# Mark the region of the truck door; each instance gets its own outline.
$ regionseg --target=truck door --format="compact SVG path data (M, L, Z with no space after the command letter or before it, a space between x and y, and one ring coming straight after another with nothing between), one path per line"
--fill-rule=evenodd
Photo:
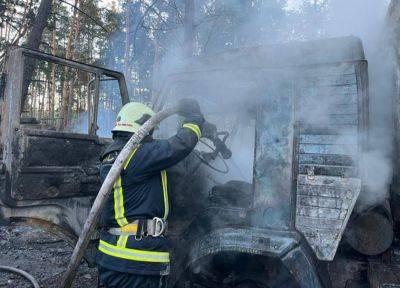
M0 198L0 218L4 221L34 222L66 234L73 240L79 233L94 196L97 192L100 184L98 174L99 155L110 140L109 130L121 105L129 101L124 76L117 72L96 67L42 53L21 48L10 50L7 63L4 96L2 100L1 145L3 149ZM32 65L35 69L27 90L25 89L27 65Z

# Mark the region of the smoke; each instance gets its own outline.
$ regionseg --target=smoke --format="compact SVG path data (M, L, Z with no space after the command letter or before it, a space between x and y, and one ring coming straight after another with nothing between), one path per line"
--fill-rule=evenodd
M390 183L392 172L392 164L390 161L389 156L385 152L378 148L376 148L362 154L361 169L365 168L365 174L363 178L363 184L365 187L365 189L360 197L360 202L361 206L359 209L367 208L376 204L381 204L387 199L388 195L388 191Z
M360 136L367 139L367 143L356 160L363 182L363 190L359 200L359 209L363 209L383 202L389 195L389 188L392 178L393 162L393 137L394 137L392 104L393 94L393 85L391 76L392 70L393 56L387 45L385 21L389 1L373 0L333 0L323 9L315 9L302 14L309 19L303 19L303 23L311 23L314 27L303 25L296 26L289 20L290 25L285 27L293 30L300 29L303 35L307 36L309 40L328 37L355 36L362 40L366 58L369 64L369 128L366 134ZM306 117L305 122L311 122L317 119L323 122L327 120L332 104L326 100L318 103L318 109L309 110L302 114ZM327 18L321 18L322 13L326 13ZM251 34L251 29L245 32ZM305 32L304 27L309 28ZM287 35L291 33L281 32ZM307 1L303 1L303 6ZM301 5L296 8L301 9Z
M378 202L386 196L391 178L392 125L391 108L391 87L387 75L387 69L390 56L386 49L382 49L385 44L384 33L384 22L388 1L370 0L337 0L328 2L324 5L318 5L323 1L317 1L313 3L306 1L288 1L286 5L286 12L283 16L280 6L274 6L273 13L268 5L253 15L243 20L241 25L237 30L237 41L232 44L238 48L264 44L287 42L293 39L311 40L330 37L355 36L361 38L365 50L366 58L369 62L370 92L370 114L369 145L363 152L359 165L365 178L365 194L366 202ZM216 119L221 129L230 130L226 123L232 122L240 129L246 126L240 123L239 119L245 123L251 123L252 116L246 113L256 104L256 99L260 92L255 89L231 84L244 82L244 76L239 72L227 76L231 72L221 71L221 73L213 73L213 81L207 83L187 85L184 91L177 89L173 91L174 95L168 100L186 97L198 98L206 115L213 115L214 110L225 113ZM251 181L250 171L253 164L252 157L254 142L248 138L244 137L247 141L243 144L243 137L230 137L232 147L241 147L234 155L232 162L245 163L240 171L232 165L232 173L229 177L242 177L236 179ZM329 97L323 97L324 101L317 103L318 109L310 109L302 114L302 121L308 123L317 121L328 122L331 118L329 111L333 106ZM192 66L192 63L185 63L181 53L173 53L182 49L173 47L165 58L162 67L163 75L170 75L182 70L182 65ZM216 66L211 56L210 64L203 64L198 69L206 71L210 69L224 68L225 63L216 57L216 61L221 62L221 67ZM287 65L294 65L289 55ZM237 1L232 1L232 6L237 5ZM266 55L264 57L273 57L279 55ZM224 181L227 177L220 177L220 181ZM285 58L285 50L280 57ZM250 130L243 134L249 135ZM327 59L332 55L326 55ZM249 130L251 125L247 126Z
M369 125L368 146L363 151L359 165L362 173L364 188L360 197L360 203L363 208L380 203L387 198L392 177L393 143L394 132L393 128L392 101L393 97L391 71L393 56L387 46L385 19L389 1L367 0L356 0L350 1L336 0L331 2L328 21L326 29L329 36L355 35L363 41L366 57L369 63Z
M209 62L202 60L193 62L183 58L183 47L173 40L164 55L161 64L156 73L158 81L153 81L156 92L163 94L155 98L157 109L165 103L158 98L167 98L170 105L182 98L194 98L199 101L203 111L210 122L218 123L218 128L231 134L227 141L228 146L233 150L233 158L227 161L230 171L226 174L212 172L214 183L223 183L229 180L253 181L254 152L255 146L254 109L260 96L260 89L275 89L273 77L269 77L270 84L262 84L253 79L246 72L228 71L230 67L240 67L247 63L230 63L219 58L218 53L221 49L212 49L222 38L226 43L221 47L230 48L240 48L289 42L295 40L307 41L330 37L355 36L362 40L369 66L369 111L370 109L368 135L361 135L368 138L368 146L363 148L360 159L356 160L363 178L364 187L361 198L363 206L375 205L387 197L392 175L392 158L393 122L391 110L392 95L390 73L391 55L386 47L384 22L389 0L338 0L324 1L291 0L287 1L267 1L256 10L241 1L228 1L223 11L234 11L240 6L244 11L236 11L236 16L227 15L225 20L239 21L232 40L215 32L209 34L207 45L200 43L195 52L208 52ZM324 97L317 103L309 103L308 108L303 110L299 120L305 123L328 123L334 117L330 114L332 97ZM185 66L192 70L222 70L213 74L212 81L200 72L196 82L179 87L170 77L180 71L185 71ZM113 48L105 58L106 64L121 60L124 48L123 43L124 34L120 31L114 35ZM253 58L286 58L285 66L295 65L297 61L308 62L301 54L293 55L283 50L280 54L268 55L272 50L267 49L264 56L259 54L254 50ZM108 136L116 111L110 110L99 111L100 136ZM176 129L176 118L162 124L163 137L171 135ZM232 58L238 61L252 57L233 53ZM74 131L87 131L85 119ZM172 38L183 38L183 31L177 31ZM220 168L225 167L218 158L213 164ZM284 72L283 77L290 77L295 71ZM206 146L198 145L198 149L207 151ZM216 25L222 25L223 21L217 20ZM113 59L107 63L107 57ZM340 121L346 121L342 115ZM81 119L88 118L83 114ZM333 55L326 55L327 59Z
M356 36L362 40L369 66L370 94L369 105L370 113L368 134L360 137L368 137L369 146L365 147L360 158L356 160L363 176L364 189L362 193L362 201L367 206L378 203L386 198L392 175L392 156L393 122L391 108L392 91L389 76L391 55L386 48L384 22L389 0L338 0L324 1L290 0L288 1L265 1L265 5L254 11L241 1L224 1L225 11L235 11L240 4L251 12L236 11L236 18L230 14L210 22L210 31L207 44L200 43L195 54L206 51L210 60L193 62L183 58L183 51L180 41L172 41L165 53L161 64L156 73L158 77L155 83L156 94L161 93L156 99L156 109L164 104L172 104L181 98L194 98L198 100L204 113L210 122L218 123L218 129L230 132L227 144L233 151L233 158L227 161L230 171L227 175L215 173L213 181L220 183L230 180L238 180L252 182L253 176L255 137L254 109L260 95L260 89L272 90L276 81L272 78L261 84L251 77L261 79L250 71L226 71L233 67L245 66L242 59L258 59L279 62L279 59L286 59L285 67L300 63L307 64L307 54L286 55L287 51L283 50L279 53L267 54L274 49L266 50L263 56L254 49L254 55L241 55L237 51L232 54L233 63L216 53L222 49L211 49L221 41L225 41L221 47L240 48L289 42L295 40L307 41L329 37ZM329 113L333 104L327 96L314 105L319 109L304 110L300 120L306 123L321 122L328 122L333 118ZM199 73L195 82L179 86L172 79L177 72L184 71L186 66L191 70L207 71L220 69L220 72L212 72L212 82L206 75ZM218 24L240 19L231 39L212 30L211 24ZM117 36L118 41L114 41L111 58L121 58L123 47L123 34ZM176 118L162 124L163 137L171 135L176 129ZM183 31L176 31L171 39L182 38ZM297 71L286 71L282 77L289 77ZM100 127L107 127L103 124L101 111L100 116ZM168 98L167 103L157 98ZM221 168L222 163L213 163ZM273 92L265 92L266 97ZM332 46L332 54L336 50ZM325 55L329 59L333 55ZM343 116L340 121L346 121ZM199 146L198 149L207 149Z

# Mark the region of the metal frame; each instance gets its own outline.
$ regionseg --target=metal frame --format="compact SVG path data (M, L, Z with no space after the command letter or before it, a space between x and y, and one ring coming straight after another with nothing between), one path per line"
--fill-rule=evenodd
M46 167L20 167L21 150L25 149L27 145L26 141L27 137L44 137L83 140L95 145L105 146L109 141L96 136L100 80L102 76L115 78L119 82L122 104L129 103L129 98L125 79L122 73L39 52L19 47L12 47L8 52L4 74L6 78L5 86L1 89L5 92L0 100L2 104L1 134L0 145L3 150L2 169L0 173L0 222L5 224L18 223L25 223L29 225L37 225L53 233L58 234L62 233L67 241L73 244L80 233L83 225L81 221L85 218L90 209L93 199L93 195L81 195L72 197L41 199L42 200L12 198L12 191L16 191L18 175L22 173L34 173L40 171L47 173ZM25 61L27 57L58 64L91 73L95 76L92 81L94 85L90 99L90 112L88 117L90 122L88 134L80 134L42 130L38 130L21 127L21 103ZM59 173L65 173L75 168L85 175L87 173L78 167L61 167L51 166L52 171Z
M50 62L66 66L88 72L96 74L96 79L103 75L111 77L118 79L119 83L120 92L121 92L122 103L125 104L129 102L129 97L126 82L123 73L93 65L87 64L80 62L60 57L45 53L20 47L15 49L22 52L23 56L27 56L33 58Z
M94 93L94 102L89 101L89 111L91 111L91 104L93 104L93 113L89 113L89 129L88 133L91 137L96 135L98 112L98 107L100 84L100 80L101 76L106 76L115 78L118 82L121 95L122 105L130 102L126 83L124 75L122 73L92 65L82 63L77 61L71 60L41 52L20 47L12 47L8 53L8 61L10 67L6 67L7 70L5 74L8 79L7 82L12 81L13 90L10 90L10 85L6 85L4 94L8 96L12 94L12 101L5 100L8 104L13 106L4 111L4 108L2 115L7 115L8 119L11 121L10 117L14 118L13 123L19 126L18 119L21 112L21 106L23 73L25 60L25 57L29 57L37 60L41 60L65 66L87 72L95 75L94 84L95 82ZM2 125L2 132L7 127L2 124Z

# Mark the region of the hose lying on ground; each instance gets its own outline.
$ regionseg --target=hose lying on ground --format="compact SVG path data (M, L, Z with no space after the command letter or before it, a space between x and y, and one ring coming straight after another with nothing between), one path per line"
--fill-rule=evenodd
M90 211L80 236L75 247L68 266L61 283L61 288L66 288L70 287L75 277L77 269L82 259L84 253L94 231L97 223L98 217L105 202L112 189L112 187L119 176L126 161L132 152L137 146L149 133L152 129L158 125L161 121L177 112L177 109L169 108L170 109L165 109L159 112L152 117L142 126L138 132L133 135L122 150L112 166L98 193Z
M8 266L6 266L0 265L0 270L1 270L13 273L18 274L22 276L31 282L34 288L40 288L40 286L33 276L26 272L22 270Z

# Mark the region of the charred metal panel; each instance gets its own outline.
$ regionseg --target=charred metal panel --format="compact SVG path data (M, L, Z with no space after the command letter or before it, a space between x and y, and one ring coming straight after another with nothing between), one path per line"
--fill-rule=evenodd
M344 177L357 177L359 173L358 168L357 161L360 148L359 143L359 134L355 128L351 133L347 130L334 130L330 127L324 130L311 128L309 124L307 129L300 125L296 127L296 144L295 154L297 161L295 168L296 173L305 175L309 174Z
M338 246L361 189L361 180L353 178L346 178L323 176L315 176L299 175L297 181L296 223L296 228L304 235L319 260L333 260Z
M347 63L324 65L314 68L307 68L304 72L305 76L296 83L297 88L296 107L296 122L303 126L319 127L327 129L342 130L348 130L352 132L356 132L353 136L357 136L357 129L362 122L364 115L364 111L360 110L360 105L363 101L361 93L363 89L358 81L360 77L358 69L362 62ZM322 77L326 81L320 81ZM333 154L342 154L340 153L330 153Z
M230 181L221 185L217 185L212 188L209 194L209 198L210 202L216 205L224 207L240 207L248 209L252 206L253 196L252 185L249 183L238 181Z
M20 145L15 150L14 156L19 168L17 173L11 176L15 184L15 189L11 189L11 198L17 200L34 200L51 198L81 196L87 196L94 195L97 191L100 184L98 170L99 160L99 156L108 141L102 141L97 138L84 135L46 131L22 129L17 135Z
M304 235L319 260L333 260L339 243L361 189L358 163L363 144L364 132L367 125L368 111L367 106L368 100L366 92L367 88L366 75L367 71L365 62L351 62L338 64L326 65L315 68L310 68L305 71L305 77L296 83L298 96L296 100L295 157L294 173L297 181L296 214L296 228Z
M255 210L252 225L265 228L283 230L287 230L291 227L292 180L293 131L294 115L294 103L292 86L290 82L279 85L265 94L261 101L257 112L255 162L254 171L255 199Z
M5 95L2 103L1 120L1 138L2 158L2 162L4 169L5 176L3 184L5 188L3 192L0 196L1 199L9 198L10 191L15 188L15 178L12 177L18 172L18 164L15 160L15 150L18 149L19 142L16 136L20 127L21 97L24 61L21 50L11 50L9 53L6 65L7 82L5 88Z
M47 167L52 166L69 167L99 164L99 156L106 143L105 140L101 143L97 137L89 137L84 135L65 133L61 133L49 131L31 130L25 130L22 135L23 139L23 151L24 155L21 159L21 165L23 168L28 167L37 167L42 166Z

